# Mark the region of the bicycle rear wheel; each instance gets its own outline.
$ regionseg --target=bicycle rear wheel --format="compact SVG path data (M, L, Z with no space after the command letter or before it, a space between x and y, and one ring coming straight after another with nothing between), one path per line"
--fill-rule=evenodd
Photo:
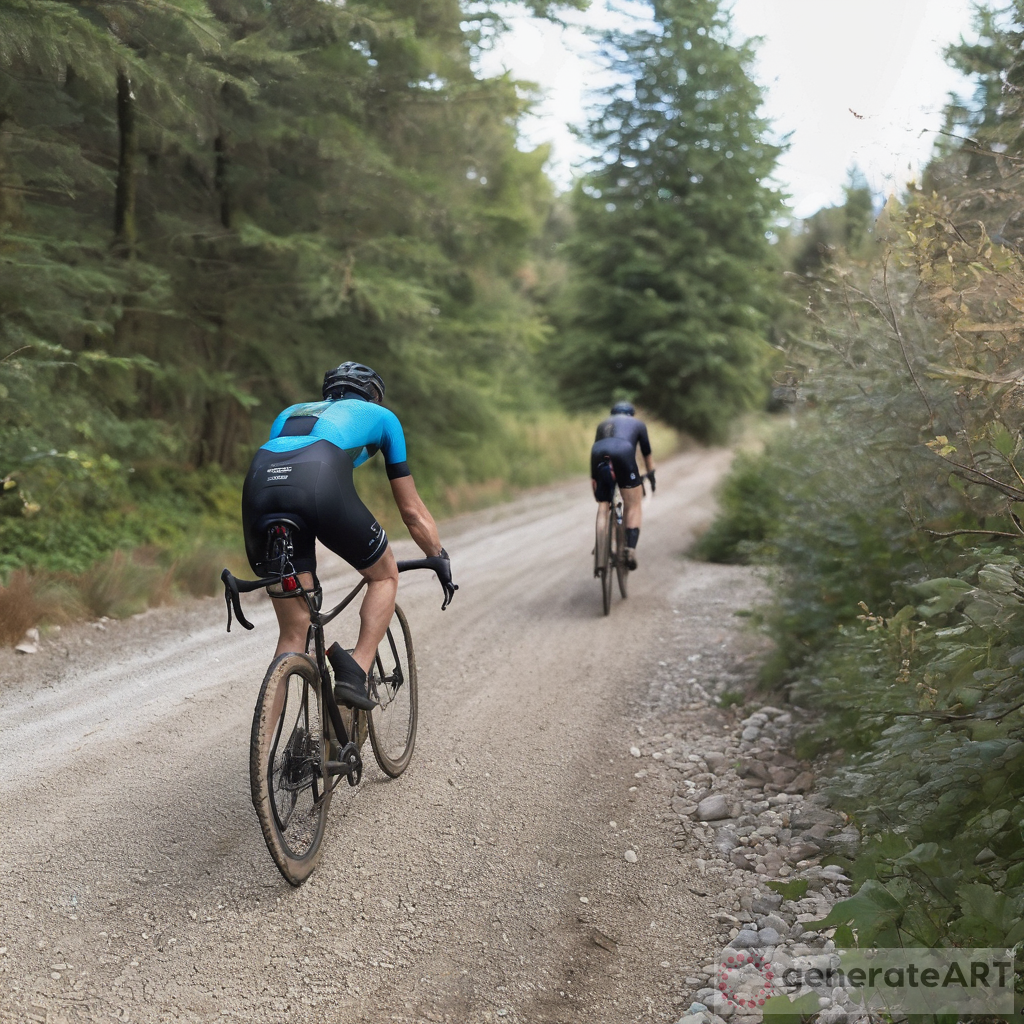
M331 791L324 781L325 744L324 711L321 699L319 674L314 661L302 654L282 654L271 664L263 682L253 716L250 749L250 777L252 798L270 854L287 881L297 887L311 874L320 858Z
M613 536L615 528L615 516L610 507L605 533L603 540L605 549L604 562L602 573L602 588L603 612L605 616L609 615L611 607L614 565Z
M614 555L616 572L620 594L624 600L627 596L627 582L629 571L625 558L625 529L623 521L616 517L614 531L614 544L615 550Z
M380 703L367 714L371 745L380 768L392 778L398 777L407 767L413 754L418 718L418 691L416 666L410 628L404 612L396 604L395 613L385 638L379 646L368 679L370 695Z

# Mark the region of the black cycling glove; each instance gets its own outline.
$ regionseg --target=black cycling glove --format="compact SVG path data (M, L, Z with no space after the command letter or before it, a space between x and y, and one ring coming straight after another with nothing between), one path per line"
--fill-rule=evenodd
M450 557L446 551L442 548L439 556L443 561L441 566L435 570L445 595L441 610L445 610L454 597L454 592L459 589L458 585L454 584L452 580L450 561Z
M647 475L650 485L652 494L656 491L655 472L656 471L652 470L647 473Z

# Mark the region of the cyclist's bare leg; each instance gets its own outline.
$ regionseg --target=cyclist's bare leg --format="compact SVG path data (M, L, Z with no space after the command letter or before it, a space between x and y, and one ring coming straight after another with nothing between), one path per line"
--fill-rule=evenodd
M389 546L381 558L371 566L360 571L367 581L367 590L360 609L360 630L353 658L365 671L369 671L379 644L383 640L394 613L399 574L394 554Z
M380 559L361 573L367 580L367 590L360 609L360 631L353 657L364 670L369 670L378 645L384 637L393 615L398 583L397 565L392 551L389 547ZM273 600L280 631L275 657L287 652L304 652L310 622L308 608L304 600L295 598ZM298 578L304 587L313 588L313 579L310 573L301 573Z
M603 545L607 528L610 502L599 502L597 507L596 528L596 536L598 545Z
M301 653L305 651L307 634L310 623L308 607L305 601L301 597L291 598L272 599L279 626L279 638L274 658L286 653ZM287 691L287 686L280 686L274 696L274 700L270 711L271 721L275 721L281 716ZM312 573L299 573L298 578L302 586L309 589L314 587Z
M642 513L642 487L639 486L620 490L624 505L624 525L626 529L640 528Z
M273 602L279 625L279 639L274 658L286 652L305 652L307 634L310 623L309 610L305 600L300 597L293 598L275 598ZM303 588L313 589L313 577L311 573L299 573L298 578Z

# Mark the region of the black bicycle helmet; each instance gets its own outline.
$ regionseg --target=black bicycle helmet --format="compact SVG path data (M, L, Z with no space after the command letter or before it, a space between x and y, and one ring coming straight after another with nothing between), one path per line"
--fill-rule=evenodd
M376 372L366 365L352 361L348 361L325 373L322 392L324 400L340 397L345 391L352 391L369 401L379 405L383 401L385 390L384 382Z
M611 409L611 414L615 416L619 414L633 416L635 415L635 407L630 403L626 401L619 401Z

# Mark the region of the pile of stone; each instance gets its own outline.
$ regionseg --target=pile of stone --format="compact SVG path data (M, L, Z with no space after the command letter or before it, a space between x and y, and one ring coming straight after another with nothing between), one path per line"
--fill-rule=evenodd
M826 797L814 793L814 771L789 753L800 712L765 705L739 721L722 736L704 736L695 744L673 744L671 755L657 749L662 737L644 741L650 755L675 771L671 815L666 816L676 827L674 846L690 853L702 875L721 884L718 939L724 952L753 949L778 978L790 966L825 970L838 965L830 932L818 932L812 923L825 918L833 904L849 895L848 880L837 865L821 865L822 858L831 853L854 854L860 837L842 813L830 809ZM704 964L685 980L689 996L677 997L677 1004L691 1003L679 1024L719 1024L762 1016L755 1008L741 1006L718 991L720 958ZM843 990L816 987L821 1024L840 1024L857 1016ZM789 900L765 884L768 880L791 884Z

